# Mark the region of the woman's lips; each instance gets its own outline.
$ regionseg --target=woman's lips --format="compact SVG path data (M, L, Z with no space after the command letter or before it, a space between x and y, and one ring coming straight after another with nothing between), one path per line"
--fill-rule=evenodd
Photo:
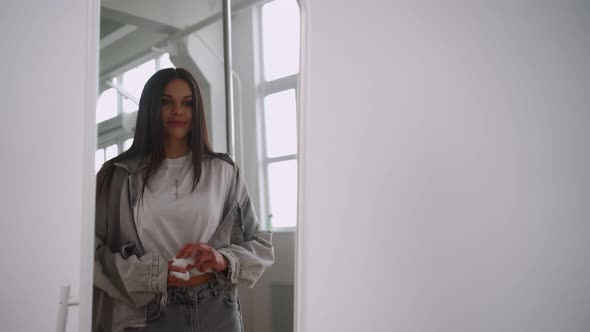
M186 122L178 121L169 121L167 122L168 126L176 128L182 128L186 126Z

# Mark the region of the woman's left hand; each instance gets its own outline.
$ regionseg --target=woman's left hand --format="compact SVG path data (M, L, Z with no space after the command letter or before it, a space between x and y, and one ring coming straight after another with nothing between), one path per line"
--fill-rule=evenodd
M176 258L188 258L195 257L194 267L198 269L200 272L204 272L210 269L216 272L222 272L226 270L228 266L228 262L226 258L214 248L204 243L192 243L184 246L177 252ZM185 268L189 270L194 266L189 265Z

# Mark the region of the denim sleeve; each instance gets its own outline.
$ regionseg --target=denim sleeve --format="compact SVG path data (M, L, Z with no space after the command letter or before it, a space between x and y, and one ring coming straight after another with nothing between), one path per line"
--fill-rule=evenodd
M219 252L226 257L229 263L227 275L231 283L236 284L240 283L252 288L265 270L273 264L274 260L274 250L272 244L272 233L267 230L263 230L253 208L247 189L245 182L241 178L239 169L237 170L235 191L233 196L238 202L239 216L242 227L243 239L243 243L232 243L227 247L219 249Z
M108 227L117 227L121 216L118 214L121 210L115 200L122 195L116 195L116 189L111 191L111 204L107 204L106 193L96 195L95 243L94 268L94 287L103 290L111 297L138 308L147 304L159 295L166 294L167 270L168 263L157 255L146 253L140 257L135 254L131 255L113 250L113 246L117 248L119 244L112 239L107 243ZM108 205L114 210L109 212ZM116 223L109 220L116 220Z
M98 236L95 236L96 244L94 266L94 286L104 291L110 296L123 302L138 308L146 305L159 295L166 294L166 289L167 262L156 255L148 253L140 257L133 255L125 258L119 253L113 253L102 241Z

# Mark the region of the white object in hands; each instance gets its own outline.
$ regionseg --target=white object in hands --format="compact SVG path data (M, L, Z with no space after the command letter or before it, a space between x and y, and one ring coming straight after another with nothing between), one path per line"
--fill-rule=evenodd
M188 258L173 258L173 260L172 265L178 267L185 268L190 264L194 264L195 260L195 257L192 257Z
M190 279L190 276L188 271L184 273L173 271L169 273L171 274L171 275L179 279L184 280L186 281Z
M173 258L172 266L180 267L183 268L187 269L185 268L190 264L194 264L196 258L192 257L190 258ZM188 271L184 273L177 272L175 271L171 271L170 274L175 277L186 281L190 279L190 275Z

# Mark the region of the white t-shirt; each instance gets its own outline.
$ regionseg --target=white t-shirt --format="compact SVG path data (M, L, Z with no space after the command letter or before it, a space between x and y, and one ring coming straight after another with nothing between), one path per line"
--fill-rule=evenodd
M146 251L156 253L168 260L174 258L181 247L189 243L208 242L219 224L223 215L223 211L233 179L234 170L232 165L217 158L203 157L201 179L194 192L191 193L193 181L192 152L177 159L165 159L161 166L152 176L149 181L149 187L146 186L143 198L138 201L134 208L135 220L139 237L143 246ZM201 274L198 270L194 269L189 274L194 275Z

